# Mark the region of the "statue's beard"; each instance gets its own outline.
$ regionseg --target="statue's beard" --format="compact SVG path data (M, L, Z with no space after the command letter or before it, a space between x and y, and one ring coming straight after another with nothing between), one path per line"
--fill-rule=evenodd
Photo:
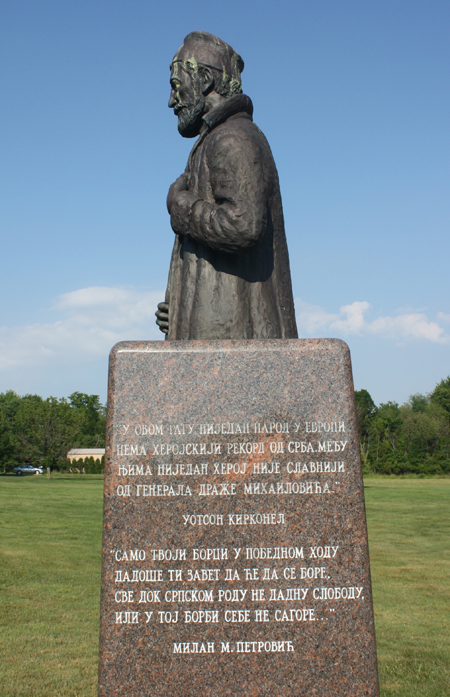
M202 117L204 113L205 105L205 98L203 94L197 96L195 103L191 105L182 105L180 110L178 113L178 132L184 137L190 138L198 136L203 122Z

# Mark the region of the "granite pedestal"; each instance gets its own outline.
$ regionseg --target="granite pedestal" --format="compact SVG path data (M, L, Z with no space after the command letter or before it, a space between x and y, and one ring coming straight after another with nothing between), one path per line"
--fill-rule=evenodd
M378 695L375 645L365 512L350 357L347 346L339 340L272 340L248 341L130 342L114 346L110 361L104 515L99 696L104 697L219 697L239 694L260 697L374 697Z

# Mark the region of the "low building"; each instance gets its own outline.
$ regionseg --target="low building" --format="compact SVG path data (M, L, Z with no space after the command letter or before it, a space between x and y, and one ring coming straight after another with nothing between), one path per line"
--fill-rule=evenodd
M84 460L91 457L95 460L101 461L102 458L105 454L105 448L73 448L68 452L66 457L70 460L70 462L81 460Z

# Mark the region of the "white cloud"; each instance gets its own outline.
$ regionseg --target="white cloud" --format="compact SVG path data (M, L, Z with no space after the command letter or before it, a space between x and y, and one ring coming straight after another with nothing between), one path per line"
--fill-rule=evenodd
M52 309L58 319L52 323L0 328L0 370L8 377L19 376L28 368L35 374L48 374L56 369L66 371L100 360L105 360L114 344L122 340L154 340L163 338L155 324L154 312L157 304L164 296L163 291L140 291L134 288L110 287L91 287L77 290L60 296ZM297 318L300 336L322 336L375 335L395 340L420 339L435 343L450 343L450 338L441 325L450 321L450 315L439 313L436 321L430 320L424 312L404 310L393 316L378 316L371 320L367 318L372 306L366 301L357 301L341 307L338 313L330 313L323 308L296 299Z
M91 361L107 355L114 344L121 340L150 339L159 339L163 337L156 326L154 314L158 303L164 298L164 292L148 292L125 288L109 287L90 287L61 295L53 309L62 317L53 323L32 325L20 327L0 327L0 370L9 370L23 366L43 366L52 362L65 363L69 366L68 359L78 364Z
M342 306L338 313L329 313L322 308L297 299L295 303L297 312L297 321L300 336L314 336L327 334L328 336L357 335L376 335L394 340L419 339L430 341L436 343L450 343L450 337L438 322L450 322L450 316L438 312L437 321L429 320L425 313L412 311L400 312L394 316L380 316L370 321L366 317L371 307L367 301L356 301L351 304Z

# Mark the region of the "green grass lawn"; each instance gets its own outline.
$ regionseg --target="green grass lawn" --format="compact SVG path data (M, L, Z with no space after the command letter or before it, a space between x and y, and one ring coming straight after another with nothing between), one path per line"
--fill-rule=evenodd
M366 478L365 491L377 642L381 696L386 697L444 697L450 694L450 479L428 479Z
M0 697L96 697L97 676L101 545L102 476L53 475L49 481L44 477L0 477L1 533L0 585L2 591L0 644L2 659L0 666ZM450 695L449 556L450 525L449 521L450 479L399 479L367 478L365 484L381 690L382 697L443 697Z
M103 481L102 475L53 476L49 481L45 476L0 477L1 543L0 578L2 596L0 642L2 660L0 666L0 693L2 697L84 697L97 695L97 681Z

